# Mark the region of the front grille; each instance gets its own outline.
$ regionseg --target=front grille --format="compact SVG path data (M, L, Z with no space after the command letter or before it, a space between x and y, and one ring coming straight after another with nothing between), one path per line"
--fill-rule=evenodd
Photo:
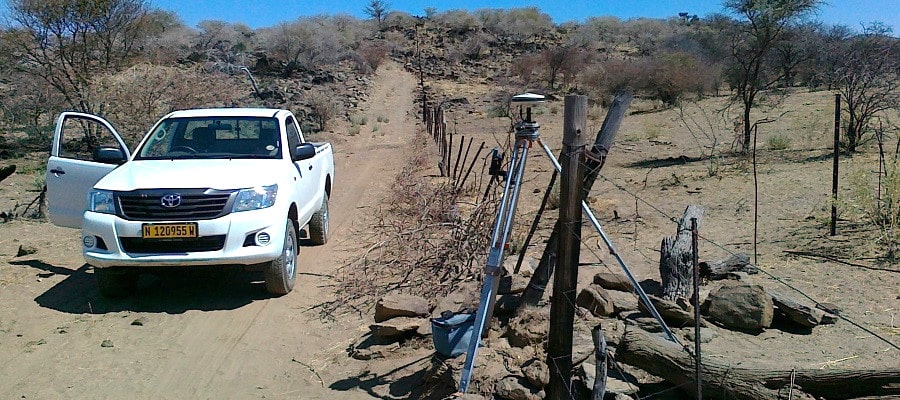
M163 220L170 221L211 219L223 216L230 212L230 201L234 191L225 191L198 189L157 189L117 193L119 209L119 215L126 220L151 221L159 221ZM177 194L181 196L181 204L176 207L167 208L162 205L162 196Z
M125 252L130 253L164 254L221 250L224 247L226 235L214 235L195 238L173 239L145 239L138 237L120 237L119 239Z

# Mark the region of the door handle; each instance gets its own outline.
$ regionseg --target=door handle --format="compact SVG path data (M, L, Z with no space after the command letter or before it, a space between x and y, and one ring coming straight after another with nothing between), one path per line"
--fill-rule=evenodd
M48 172L59 175L64 175L65 173L65 171L57 167L52 169Z

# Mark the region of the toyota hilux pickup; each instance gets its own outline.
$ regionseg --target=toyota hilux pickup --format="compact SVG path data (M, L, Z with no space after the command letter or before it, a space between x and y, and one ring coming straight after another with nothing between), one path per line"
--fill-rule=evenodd
M48 209L53 224L81 229L81 242L84 258L92 267L101 294L112 297L124 296L136 288L138 273L156 267L183 266L243 266L262 270L267 291L275 296L289 293L295 285L300 229L306 227L309 243L324 244L329 238L329 202L334 174L333 154L331 144L306 142L295 116L288 110L254 108L221 108L174 111L157 121L132 152L112 125L100 116L68 111L58 116L46 172Z

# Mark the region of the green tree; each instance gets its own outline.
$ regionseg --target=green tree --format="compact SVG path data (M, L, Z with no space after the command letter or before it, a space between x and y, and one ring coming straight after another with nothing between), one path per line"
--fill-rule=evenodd
M743 105L742 123L743 121L742 150L745 154L749 151L751 140L751 127L750 114L759 93L782 79L783 71L774 71L767 67L767 58L772 49L782 40L787 29L805 15L815 10L821 0L725 0L724 7L746 20L736 25L730 34L730 62L728 77L735 94L735 99Z
M380 0L371 0L365 7L363 11L367 15L374 19L380 29L383 25L388 12L389 5L386 1Z

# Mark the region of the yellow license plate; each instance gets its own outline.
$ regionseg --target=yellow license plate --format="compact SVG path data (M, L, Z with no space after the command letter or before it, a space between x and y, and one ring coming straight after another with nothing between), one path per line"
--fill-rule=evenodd
M197 223L188 223L186 224L146 224L142 225L142 237L147 239L182 238L194 238L198 237Z

